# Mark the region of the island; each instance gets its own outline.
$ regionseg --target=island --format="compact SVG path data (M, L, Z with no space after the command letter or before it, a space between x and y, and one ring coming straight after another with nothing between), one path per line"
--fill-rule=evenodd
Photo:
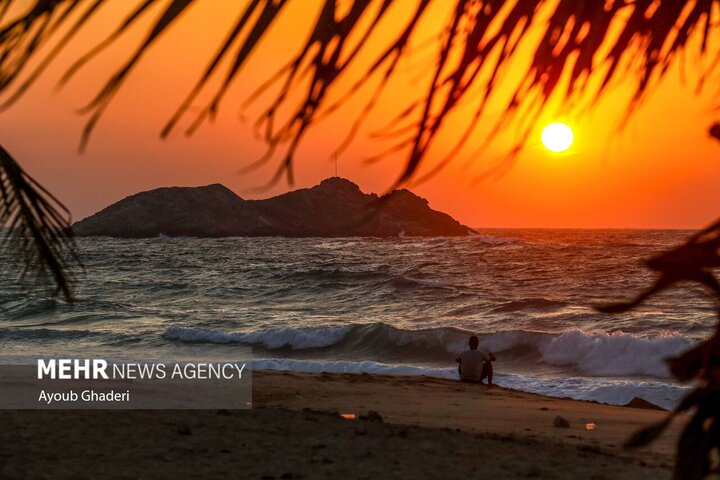
M217 237L245 236L328 237L462 236L477 234L473 229L462 224L447 214L431 209L427 200L405 189L395 190L382 196L362 192L358 185L344 178L332 177L311 188L301 189L263 200L245 200L221 184L196 187L175 187L159 188L129 196L74 224L73 229L77 236L105 236L127 238L146 238L162 236Z

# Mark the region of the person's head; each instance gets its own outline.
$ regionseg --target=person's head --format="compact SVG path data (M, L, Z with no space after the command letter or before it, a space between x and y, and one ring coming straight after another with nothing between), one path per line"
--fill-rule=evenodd
M471 350L477 350L479 344L479 340L477 336L473 335L469 338L468 344Z

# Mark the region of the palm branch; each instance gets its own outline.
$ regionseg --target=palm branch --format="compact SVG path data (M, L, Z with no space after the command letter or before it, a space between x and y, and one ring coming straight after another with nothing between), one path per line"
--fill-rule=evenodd
M497 91L500 77L515 88L497 123L485 134L490 138L519 113L523 119L518 142L509 152L514 155L521 150L536 121L554 94L571 108L581 98L599 99L617 77L634 79L635 92L626 108L630 115L688 46L695 45L700 56L711 56L708 69L702 72L701 87L720 60L720 47L709 40L720 24L720 0L436 0L416 0L416 9L388 33L385 21L394 7L409 0L324 0L315 11L307 9L307 40L287 47L294 56L249 97L245 107L274 85L280 92L268 102L254 126L267 145L267 152L254 166L267 162L282 148L275 181L285 176L292 184L295 151L309 130L357 94L369 96L344 140L339 142L339 150L346 148L380 98L423 23L437 4L451 5L451 16L436 41L437 53L429 83L414 96L386 132L398 140L387 152L403 152L406 165L397 183L413 179L448 116L461 105L473 105L474 113L463 131L456 134L456 144L430 173L447 164L480 126L485 107ZM57 56L111 2L107 0L0 0L0 91L5 109L19 99ZM249 0L237 3L237 17L190 92L160 132L164 138L187 118L186 133L191 135L204 121L214 118L230 85L236 82L263 38L275 34L270 29L291 5L305 0ZM97 122L144 55L163 40L165 31L187 18L186 13L203 0L130 0L128 13L106 32L106 36L72 64L60 81L61 85L145 18L152 17L151 27L142 39L82 111L89 116L79 144L84 149ZM532 61L527 72L509 79L502 76L522 42L531 42ZM199 113L189 108L216 75L221 82ZM365 72L342 91L337 85L363 57L373 59L359 68ZM509 160L485 173L494 174L513 164ZM538 39L527 34L531 29L544 32ZM298 93L303 99L296 105L290 93ZM367 41L381 31L380 43ZM377 85L369 92L363 88L373 82Z
M57 290L68 300L72 299L71 278L68 272L69 263L78 261L72 235L70 214L66 208L49 192L23 170L4 148L0 144L0 227L4 227L0 248L5 252L4 258L17 260L24 266L22 276L32 276L36 278L54 280Z

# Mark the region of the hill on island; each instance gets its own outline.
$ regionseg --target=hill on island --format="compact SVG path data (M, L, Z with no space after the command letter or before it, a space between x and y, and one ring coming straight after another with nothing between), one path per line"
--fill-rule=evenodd
M74 224L74 232L80 236L108 236L128 238L155 237L159 235L205 237L250 236L329 237L373 236L378 237L403 236L465 236L476 232L448 215L430 208L427 200L405 189L393 191L383 196L363 193L355 183L339 177L332 177L311 188L295 190L282 195L262 200L244 200L223 185L217 184L199 187L176 187L160 188L131 195Z

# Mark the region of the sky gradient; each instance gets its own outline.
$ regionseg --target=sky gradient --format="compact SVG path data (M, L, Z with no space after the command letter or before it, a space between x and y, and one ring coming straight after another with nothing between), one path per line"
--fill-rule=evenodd
M0 115L3 146L36 178L68 205L75 219L81 219L130 194L162 186L194 186L220 182L245 198L265 198L291 189L284 180L269 189L258 191L272 176L282 156L247 174L238 171L264 153L266 146L253 135L252 124L272 97L272 90L239 116L239 107L249 94L289 59L307 35L307 19L317 15L317 1L292 4L231 89L214 124L205 124L190 138L177 129L168 140L159 140L160 130L193 85L233 21L237 6L229 12L231 2L200 2L146 55L101 119L84 154L76 151L86 118L76 112L93 97L142 36L148 25L147 20L85 67L58 93L54 87L72 62L99 41L124 11L122 1L106 9L93 27L83 32L18 103ZM682 64L676 64L622 131L617 129L633 84L618 82L593 110L554 115L560 104L553 101L529 142L506 175L477 182L476 176L503 159L517 135L512 126L499 134L487 150L477 153L502 108L502 97L490 107L472 142L447 168L412 190L428 199L433 208L447 212L469 226L486 227L641 228L699 228L720 215L720 144L708 137L718 71L703 92L696 93L699 59L691 52ZM359 184L364 191L382 193L391 186L404 167L402 153L369 165L365 161L390 145L370 135L410 103L427 85L437 50L421 41L437 33L447 15L439 6L423 27L409 56L399 65L398 74L350 148L339 156L339 174ZM334 174L333 155L368 96L360 94L309 132L296 157L296 188L309 187ZM568 153L554 154L540 146L541 127L557 119L568 123L575 132L575 144ZM457 111L448 121L428 159L427 170L448 151L471 114L470 108ZM529 53L521 51L504 77L507 93L526 70ZM407 15L414 3L408 0L394 15ZM351 74L338 88L338 94L355 79ZM187 127L193 118L191 114L182 124ZM213 91L209 88L198 105Z

